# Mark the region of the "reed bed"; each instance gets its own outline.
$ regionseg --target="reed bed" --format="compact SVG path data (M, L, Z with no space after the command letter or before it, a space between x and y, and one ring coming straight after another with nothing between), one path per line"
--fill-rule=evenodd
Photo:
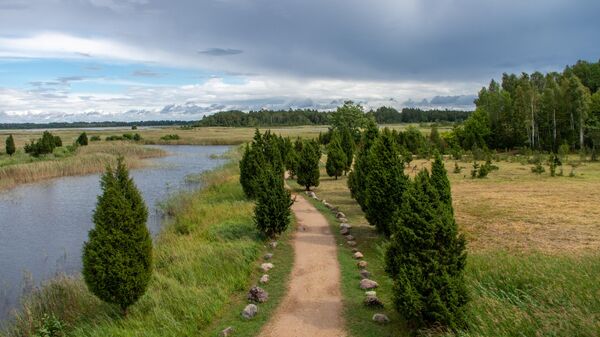
M23 155L23 162L5 165L0 167L0 190L14 187L20 184L29 183L54 178L66 176L82 175L102 172L107 165L116 163L116 158L120 155L125 156L127 164L129 168L138 168L148 164L142 160L147 158L163 156L167 154L161 149L144 147L139 145L123 143L116 143L92 145L78 148L72 155L64 156L51 155L44 158L33 159L28 156Z

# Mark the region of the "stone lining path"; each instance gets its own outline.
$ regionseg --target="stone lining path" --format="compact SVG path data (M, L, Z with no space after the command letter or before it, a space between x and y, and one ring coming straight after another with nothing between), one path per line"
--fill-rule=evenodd
M332 337L346 336L342 316L342 300L340 288L340 269L337 257L336 243L327 221L323 215L302 196L296 195L296 202L291 206L298 222L298 229L292 240L295 253L295 259L288 291L274 315L262 330L260 336L265 337L307 336Z

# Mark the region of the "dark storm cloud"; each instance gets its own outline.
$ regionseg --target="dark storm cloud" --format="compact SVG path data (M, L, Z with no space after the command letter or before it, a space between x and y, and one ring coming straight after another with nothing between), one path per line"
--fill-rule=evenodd
M235 55L243 53L243 51L238 49L232 49L214 48L210 48L202 51L199 51L200 54L204 54L212 56L222 56Z
M178 0L168 1L66 0L48 1L21 1L30 8L26 11L4 11L0 13L0 30L4 35L54 31L64 32L79 36L113 38L130 45L168 51L187 57L198 55L198 45L233 45L236 49L213 48L200 51L202 55L222 56L237 54L235 58L222 57L205 64L200 59L197 64L219 68L224 71L282 75L298 77L392 80L421 80L425 81L472 80L480 81L505 71L557 70L580 59L596 60L600 55L600 44L595 43L600 27L600 0L489 0L453 0L363 1L354 0L256 1L242 0L212 1ZM124 12L105 9L122 7L133 9Z

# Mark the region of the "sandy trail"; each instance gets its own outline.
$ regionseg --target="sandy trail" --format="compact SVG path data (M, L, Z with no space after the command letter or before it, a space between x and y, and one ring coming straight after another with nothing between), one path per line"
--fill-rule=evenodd
M295 253L295 259L288 291L286 295L273 316L263 329L260 336L264 337L299 336L309 336L338 337L347 335L343 329L342 310L342 301L340 289L340 268L338 263L335 240L330 230L328 222L322 214L304 198L299 195L291 208L297 218L298 230L292 239Z

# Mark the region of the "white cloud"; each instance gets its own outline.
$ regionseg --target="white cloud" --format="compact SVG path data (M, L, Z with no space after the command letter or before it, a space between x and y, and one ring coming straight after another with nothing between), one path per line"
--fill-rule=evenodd
M228 83L221 78L213 78L203 83L180 86L154 86L132 85L122 94L108 94L71 92L67 89L61 88L60 95L50 96L52 92L27 91L14 89L0 89L0 103L6 115L24 120L47 119L50 115L59 120L65 118L65 114L73 119L122 119L131 118L131 112L135 111L135 118L151 119L158 117L161 112L160 118L187 119L199 118L205 113L228 109L250 109L300 107L329 108L346 99L351 99L365 104L367 108L375 108L383 105L401 108L404 102L411 98L418 100L451 94L472 94L477 87L478 83L443 83L352 81L321 79L322 80L299 80L258 76L252 76L242 83ZM97 113L90 118L89 112Z
M93 57L97 59L104 59L131 62L143 62L165 64L171 64L175 62L191 65L192 61L181 56L177 57L171 53L156 49L137 47L114 40L102 38L89 38L54 32L44 32L24 37L0 37L0 57L48 58L76 59Z

